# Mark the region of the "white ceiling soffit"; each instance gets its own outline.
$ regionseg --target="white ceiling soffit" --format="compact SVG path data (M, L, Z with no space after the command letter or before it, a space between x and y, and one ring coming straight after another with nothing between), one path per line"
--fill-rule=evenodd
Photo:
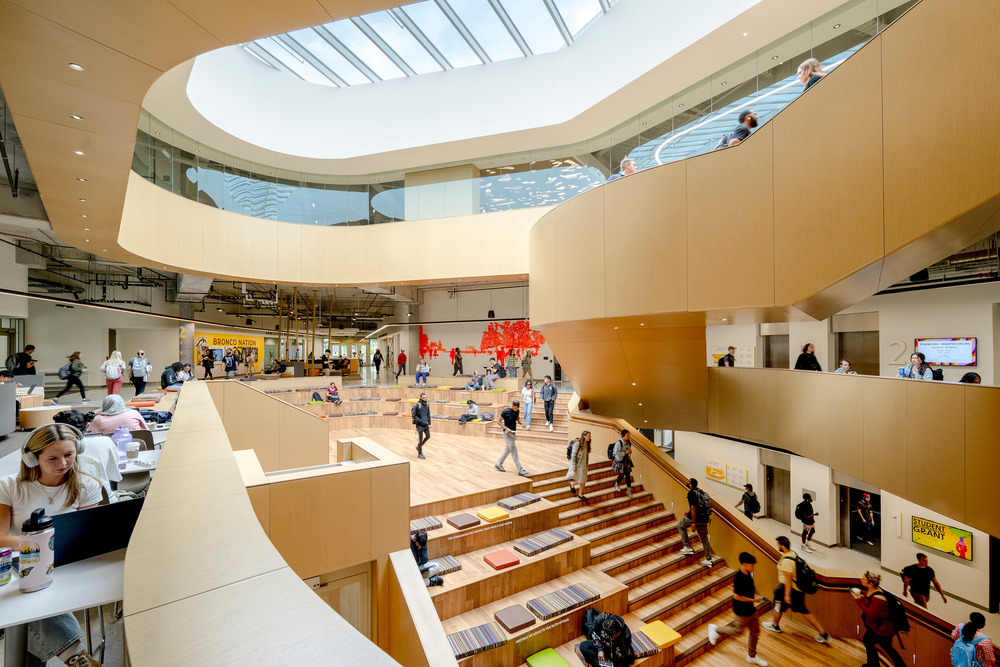
M717 0L699 4L684 0L621 0L569 48L548 54L346 88L333 88L304 82L248 56L240 45L208 53L163 75L148 92L143 107L173 129L219 151L268 166L315 173L364 174L450 163L550 146L568 145L595 137L843 4L840 0Z
M177 289L177 301L186 302L200 302L210 290L214 279L210 277L201 276L186 274L180 274Z

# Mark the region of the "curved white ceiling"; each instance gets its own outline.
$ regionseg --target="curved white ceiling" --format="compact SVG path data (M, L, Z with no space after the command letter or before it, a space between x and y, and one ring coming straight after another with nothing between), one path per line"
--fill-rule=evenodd
M841 4L835 0L802 3L797 0L715 0L709 4L683 0L620 0L607 15L586 31L570 48L542 55L346 88L334 88L308 83L271 68L249 56L240 46L224 48L204 55L160 79L148 93L143 106L173 129L216 149L274 167L335 174L370 173L446 163L584 141L611 128Z

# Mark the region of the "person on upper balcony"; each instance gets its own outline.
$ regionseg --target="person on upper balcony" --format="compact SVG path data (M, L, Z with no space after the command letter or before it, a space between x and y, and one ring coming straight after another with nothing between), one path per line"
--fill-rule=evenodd
M637 169L636 159L625 157L620 164L620 172L612 175L607 179L607 183L636 173Z
M758 126L758 117L756 112L748 109L741 112L738 117L739 125L734 129L722 137L715 148L716 150L737 145L750 136L752 130Z
M807 343L802 347L802 352L798 357L795 364L794 369L801 370L817 371L822 372L822 369L815 355L815 346L811 343Z
M717 365L720 367L735 367L735 354L736 348L733 346L728 346L727 354L723 356L718 360Z
M933 380L933 372L925 360L925 355L921 352L914 352L910 358L910 364L907 365L904 372L904 377L914 379Z
M821 63L815 58L809 58L799 65L797 72L797 77L800 82L804 84L804 92L808 90L823 78L826 74L822 67Z

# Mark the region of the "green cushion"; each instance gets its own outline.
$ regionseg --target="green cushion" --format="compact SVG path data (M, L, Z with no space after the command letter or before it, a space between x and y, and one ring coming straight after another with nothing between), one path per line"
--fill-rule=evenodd
M556 653L555 649L548 648L527 658L527 664L531 667L570 667L569 663Z
M390 385L389 388L402 388L402 385Z
M495 388L490 390L490 391L497 392L503 392L507 391L506 389L499 388Z

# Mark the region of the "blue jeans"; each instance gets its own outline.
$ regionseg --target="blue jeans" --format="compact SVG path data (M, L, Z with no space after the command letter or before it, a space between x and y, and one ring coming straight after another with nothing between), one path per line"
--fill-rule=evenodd
M83 636L83 632L74 615L68 613L35 621L28 624L28 633L27 646L29 654L29 664L38 665L43 665L50 659L68 648Z
M416 384L420 384L422 378L425 385L428 377L429 377L429 372L416 372Z
M522 404L524 408L524 422L526 428L530 427L531 423L531 418L533 407L533 402L525 402Z

